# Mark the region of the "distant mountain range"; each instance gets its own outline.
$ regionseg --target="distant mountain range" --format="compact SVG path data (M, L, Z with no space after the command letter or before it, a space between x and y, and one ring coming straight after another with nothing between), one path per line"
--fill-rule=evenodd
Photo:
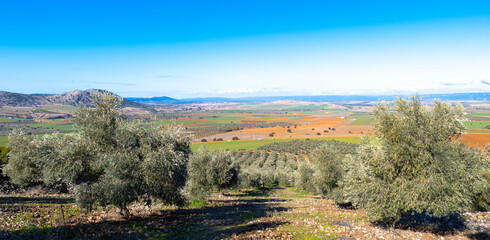
M125 98L128 100L141 103L166 103L179 102L179 100L172 98L164 96L160 97L144 98Z
M315 96L283 96L228 98L215 97L203 98L194 98L176 99L164 96L160 97L144 98L124 98L120 107L134 107L147 109L149 107L145 104L170 104L193 103L203 103L207 102L212 103L235 102L272 102L282 100L321 102L350 102L354 101L371 102L375 102L381 100L392 101L399 97L407 98L412 95L375 95L371 96L363 95L317 95ZM81 104L91 105L91 95L103 93L109 91L94 89L84 90L86 91L77 90L59 94L25 94L0 91L0 107L8 106L15 107L29 107L39 105L53 105L55 104L75 106ZM485 101L490 100L490 94L485 92L480 93L463 93L441 94L421 94L423 100L430 101L436 99L444 101Z
M231 102L270 102L282 100L307 101L316 102L346 102L355 101L374 102L382 100L389 101L393 101L399 97L408 98L412 95L374 95L370 96L364 95L317 95L313 96L276 96L254 97L230 98L213 97L205 98L195 98L175 99L164 96L163 97L143 98L126 98L135 102L159 104L174 103L199 103L210 102L214 103ZM490 94L485 92L480 93L462 93L440 94L421 94L422 100L430 101L437 99L443 101L485 101L490 98Z
M85 91L77 90L59 94L25 94L0 91L0 107L10 106L11 107L29 107L39 105L53 105L57 104L62 105L70 105L75 106L79 104L91 105L91 95L103 93L111 93L105 90L91 89ZM139 103L125 99L122 100L121 107L128 107L147 108L144 104Z

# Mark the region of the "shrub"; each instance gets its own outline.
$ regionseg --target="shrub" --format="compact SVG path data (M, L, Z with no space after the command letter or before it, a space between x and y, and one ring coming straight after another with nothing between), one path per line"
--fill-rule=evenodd
M345 158L347 171L342 184L345 196L353 201L354 205L363 207L377 220L394 224L405 214L416 212L438 217L460 212L469 208L477 192L483 188L484 184L482 173L483 163L481 154L463 144L454 141L465 129L463 124L459 120L463 112L460 106L453 108L448 104L436 101L432 111L422 105L419 97L414 97L409 101L399 99L395 101L393 112L387 104L378 104L374 110L375 118L376 139L363 139L356 158Z
M269 154L262 167L262 169L267 169L273 171L274 171L276 167L276 163L277 153L275 152L273 152Z
M11 148L9 147L4 147L0 146L0 165L3 165L7 163L8 161L8 159L7 155L11 150Z
M0 179L4 178L4 175L2 174L1 173L2 170L4 165L6 165L8 162L8 158L7 154L10 152L11 148L9 147L4 147L0 146Z
M290 167L293 170L297 170L298 166L296 159L294 154L289 154L288 158L287 159L286 166Z
M261 152L257 150L255 150L248 158L244 160L243 165L244 166L249 166L254 163L259 156L260 156Z
M260 177L260 183L262 187L271 185L275 183L274 178L274 170L268 168L266 169L262 169L260 172L261 176Z
M296 173L295 184L296 188L307 191L311 193L316 193L316 187L313 178L315 171L310 165L305 162L304 162L300 164L298 169Z
M255 160L255 162L251 165L257 168L262 168L264 164L269 156L269 153L266 151L261 151L260 156L259 158Z
M486 180L486 185L487 187L481 190L481 191L477 193L473 201L473 207L472 205L473 210L480 211L486 211L490 210L490 171L487 170L484 174L485 182Z
M293 171L289 166L285 166L285 161L286 159L284 155L281 155L278 160L276 169L274 173L274 181L280 185L285 186L292 186L290 185L294 183ZM283 159L285 160L280 160Z
M289 141L272 143L261 146L257 149L269 151L286 152L300 154L309 154L313 152L317 147L324 145L331 145L332 147L337 149L339 153L345 154L349 153L350 154L355 154L356 150L357 144L342 142L334 140L315 140L307 138L304 140L300 140L298 139Z
M276 169L281 169L285 167L286 167L286 155L283 153L282 153L277 157L276 164Z
M486 182L485 187L478 192L475 197L473 203L473 210L482 211L486 211L490 210L490 144L487 144L483 152L483 156L487 159L484 162L484 169L483 176Z
M240 139L236 136L235 136L231 139L234 140L238 140Z
M261 177L260 170L254 169L256 168L249 167L240 172L239 178L240 182L240 186L243 188L254 187L260 187L261 185Z
M205 139L201 139L201 142L207 142L207 140Z
M39 176L41 172L41 168L39 167L35 157L38 153L36 145L39 141L38 139L30 137L25 137L23 132L19 130L14 130L9 136L9 142L12 149L9 154L9 161L3 168L3 174L7 175L11 180L14 183L19 185L37 181L39 181Z
M188 165L188 182L187 187L192 198L198 199L202 199L211 191L221 191L225 189L228 189L234 186L238 183L238 174L239 170L237 165L233 163L233 158L230 152L222 151L208 151L205 145L191 155Z
M330 198L333 196L332 191L337 190L339 181L342 179L344 170L343 171L342 161L343 155L330 145L323 145L315 150L312 155L310 159L311 164L314 165L316 170L314 178L315 185L317 189L317 193Z

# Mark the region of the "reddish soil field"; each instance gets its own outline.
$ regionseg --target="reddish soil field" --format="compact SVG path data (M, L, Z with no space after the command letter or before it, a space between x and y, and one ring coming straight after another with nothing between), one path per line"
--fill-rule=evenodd
M292 121L299 124L296 128L290 126L291 133L287 132L288 128L284 127L257 128L251 129L247 129L214 135L207 138L222 138L226 141L231 139L235 136L242 140L263 139L275 139L298 138L332 137L359 136L373 133L372 132L372 126L360 125L349 125L353 120L343 119L339 117L304 117L294 121ZM268 135L273 132L275 133L274 138ZM279 121L284 118L277 118L272 121ZM335 131L332 130L328 128L335 128Z
M482 147L486 145L486 144L490 144L490 134L486 133L470 133L462 135L461 140L461 142L467 143L468 145L473 146Z

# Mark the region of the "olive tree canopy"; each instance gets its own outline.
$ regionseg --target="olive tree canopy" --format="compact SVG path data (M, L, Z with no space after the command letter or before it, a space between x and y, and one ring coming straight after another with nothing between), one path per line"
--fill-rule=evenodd
M128 120L117 109L121 101L120 97L110 94L104 94L93 97L95 108L79 107L76 113L76 127L80 130L78 135L64 135L60 134L46 135L41 139L23 136L20 132L13 133L10 137L11 150L9 163L4 167L4 173L10 177L14 183L23 184L35 181L42 181L48 184L59 182L65 183L72 182L82 183L75 190L77 203L85 207L90 207L94 205L116 205L127 215L127 205L134 201L158 199L164 203L175 204L182 204L184 200L182 190L185 185L187 174L186 168L190 151L190 136L183 131L180 127L146 126Z
M461 105L453 107L449 104L437 101L432 107L423 106L419 97L414 97L410 100L397 99L393 107L387 104L378 104L374 109L375 120L376 138L364 139L358 149L357 157L346 158L344 165L347 172L342 183L344 195L356 205L364 208L378 220L392 223L396 223L404 214L412 212L422 212L435 216L442 216L463 211L469 208L476 193L481 191L485 183L482 173L484 169L483 156L479 150L473 149L457 141L458 137L464 132L465 128L461 120L463 113Z

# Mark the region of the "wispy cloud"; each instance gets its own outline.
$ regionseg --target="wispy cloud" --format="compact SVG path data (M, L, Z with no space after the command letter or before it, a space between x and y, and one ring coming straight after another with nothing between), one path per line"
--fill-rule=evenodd
M469 85L472 83L462 82L438 82L442 85L447 86L460 86Z
M484 79L483 80L482 78L481 83L486 85L490 85L490 82Z
M472 86L479 83L476 79L462 79L450 78L446 78L444 79L433 81L434 87L437 87L437 85L442 86L440 85L449 87L454 86L458 87L465 86Z

